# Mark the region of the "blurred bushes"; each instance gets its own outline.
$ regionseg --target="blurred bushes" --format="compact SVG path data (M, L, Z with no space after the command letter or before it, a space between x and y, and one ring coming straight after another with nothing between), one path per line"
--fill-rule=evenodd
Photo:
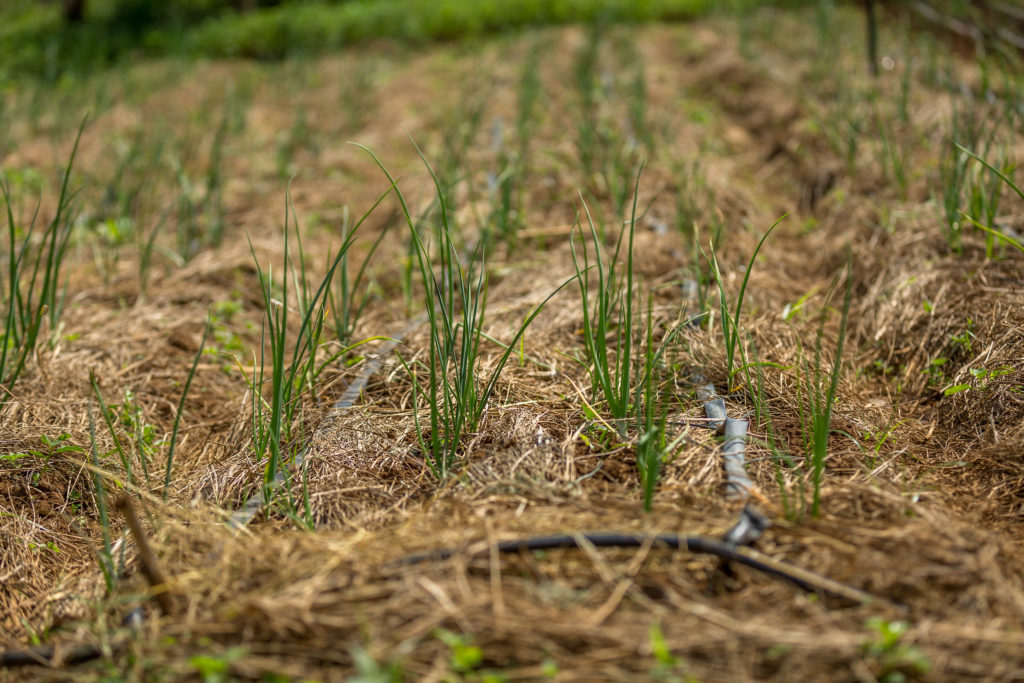
M706 11L715 4L711 0L357 0L341 6L319 2L284 6L243 16L223 17L200 26L191 37L190 48L201 54L266 58L277 58L297 52L314 52L380 38L386 38L415 43L470 37L525 26L602 19L613 21L635 21L689 18Z
M532 25L598 20L629 21L689 18L715 7L715 0L333 0L113 0L88 0L83 22L65 22L59 2L32 2L28 0L8 0L0 4L0 81L28 77L50 79L92 71L128 57L141 55L241 56L272 60L293 54L309 54L379 38L417 43L461 38Z
M49 80L68 74L73 75L104 67L121 58L139 53L164 54L179 52L184 48L190 31L207 20L225 15L236 15L239 8L248 7L257 12L262 7L280 5L279 0L86 0L84 19L76 22L65 21L61 1L8 0L0 4L0 78L40 77Z

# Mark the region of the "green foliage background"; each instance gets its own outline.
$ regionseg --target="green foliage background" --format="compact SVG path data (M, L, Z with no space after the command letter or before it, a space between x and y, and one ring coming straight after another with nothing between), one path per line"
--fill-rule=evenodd
M471 37L536 25L596 21L622 22L689 19L717 7L750 4L751 0L734 0L726 4L709 0L288 0L276 2L265 0L178 0L166 3L147 0L87 0L85 20L79 23L65 23L59 1L11 0L0 5L0 80L11 82L26 78L58 79L94 71L131 56L237 56L264 59L277 59L298 54L312 54L380 38L415 43Z

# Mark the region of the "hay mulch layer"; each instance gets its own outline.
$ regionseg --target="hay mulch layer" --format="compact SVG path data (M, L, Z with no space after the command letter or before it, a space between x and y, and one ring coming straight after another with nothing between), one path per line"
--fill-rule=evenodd
M582 188L593 211L616 224L608 177L583 175L573 138L578 102L571 75L589 33L573 27L484 43L407 52L390 46L295 64L209 63L178 71L143 64L130 70L135 92L107 86L108 106L87 123L80 152L81 211L96 212L123 145L158 129L175 140L186 172L198 175L208 160L212 111L235 111L223 155L224 242L183 264L159 257L143 290L134 251L108 263L83 241L71 251L67 307L54 345L41 348L1 414L0 450L35 455L5 460L0 475L0 645L20 651L39 641L55 645L52 660L0 671L0 680L73 678L316 680L459 680L627 680L1024 680L1024 562L1022 540L1024 315L1021 257L1009 250L985 259L983 236L965 233L964 255L948 253L934 194L948 95L915 71L904 129L908 168L922 168L900 193L866 141L848 164L815 123L840 106L800 39L784 46L755 31L758 59L746 60L731 23L709 20L697 24L613 29L598 54L606 95L595 115L609 126L626 118L620 50L643 59L648 115L663 130L641 178L635 251L657 338L699 310L690 244L668 226L680 212L680 159L701 170L695 218L704 230L716 219L726 227L718 252L725 287L734 297L759 236L784 212L792 212L754 262L741 323L761 361L762 415L751 400L756 389L729 375L716 308L710 325L687 327L666 354L669 434L681 445L664 467L650 514L644 512L633 441L613 438L592 415L589 377L580 365L582 313L574 284L552 299L504 370L480 428L464 443L456 474L439 483L428 471L417 440L411 380L392 351L364 372L385 341L371 343L362 361L328 367L301 405L305 467L279 492L309 511L310 531L272 505L239 531L225 522L261 485L266 463L251 454L248 393L263 312L253 255L281 269L285 178L316 269L346 214L359 216L387 186L370 159L347 139L370 146L391 167L415 210L429 206L432 187L402 129L436 159L473 111L485 123L468 138L453 210L468 236L480 227L488 170L496 166L494 120L511 127L523 65L537 48L541 96L524 191L521 242L489 254L488 335L509 340L523 316L573 273L568 239ZM761 553L875 596L854 604L712 556L646 543L637 548L580 547L498 554L498 542L554 534L608 533L721 537L737 520L741 505L726 498L720 448L694 390L696 372L714 382L731 416L751 416L747 458L754 503L772 522L755 546ZM165 440L132 492L160 568L168 578L169 615L158 610L123 518L111 512L115 555L126 563L125 576L108 592L95 558L102 539L91 450L112 451L88 376L127 422L169 435L208 310L215 310L215 352L202 354L187 403L164 501ZM802 364L820 337L827 368L835 355L838 315L819 326L819 310L842 307L842 291L826 301L832 278L851 262L852 304L818 516L811 515L813 483L804 457ZM369 268L375 293L355 337L394 336L405 359L427 352L429 331L403 302L402 267L407 248L394 202L385 202L364 225L365 240L394 225ZM74 139L61 120L15 118L21 142L5 153L6 168L51 167ZM138 200L160 208L175 200L178 179L156 174ZM793 37L810 15L764 12L761 18ZM865 78L860 54L848 54L832 65L854 87ZM365 380L358 402L330 412L347 385ZM83 645L101 657L78 665L66 663ZM1007 195L1001 205L1011 223L1024 207ZM485 341L483 375L503 351ZM955 71L969 88L978 77L968 61ZM441 549L452 555L409 564L407 557ZM882 76L885 93L898 92L900 75ZM115 455L98 468L119 480ZM1024 159L1019 140L1007 158Z

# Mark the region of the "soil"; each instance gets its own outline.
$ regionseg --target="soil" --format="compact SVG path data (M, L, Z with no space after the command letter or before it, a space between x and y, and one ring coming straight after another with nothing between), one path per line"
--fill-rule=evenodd
M859 49L826 50L814 35L812 14L764 10L745 40L731 21L610 28L599 49L600 98L588 115L616 133L593 147L598 158L624 147L630 163L644 159L635 240L643 290L658 337L701 310L688 283L700 276L678 197L689 197L705 250L715 225L723 226L716 249L726 291L735 298L760 237L784 213L750 271L741 320L746 348L757 349L765 411L755 406L756 386L729 374L713 284L706 323L687 327L667 350L663 389L671 397L670 436L684 435L644 513L633 438L612 438L595 415L583 353L579 288L573 282L548 303L505 368L479 429L463 443L456 475L433 478L419 448L412 381L394 353L372 375L360 375L382 339L327 366L299 409L307 485L294 477L282 495L307 506L311 531L273 505L238 532L224 521L260 487L266 462L252 453L250 382L258 362L264 307L256 265L284 273L283 227L289 199L311 268L319 274L346 217L360 217L389 186L372 159L349 139L373 149L397 178L414 215L430 207L433 186L410 137L439 168L447 136L465 136L453 216L470 246L478 241L489 210L488 177L514 139L523 65L539 49L540 95L523 177L519 241L488 252L487 335L512 340L520 321L572 274L571 229L585 202L614 243L615 180L598 169L587 175L575 136L581 111L574 72L590 33L577 27L416 50L380 45L322 58L273 65L228 62L140 66L53 95L39 114L28 96L13 96L4 170L42 169L42 217L54 212L53 170L68 160L78 119L89 108L71 183L82 188L67 270L67 308L1 411L0 645L17 650L37 642L98 645L103 657L94 663L0 670L0 679L201 678L213 665L220 675L261 680L372 678L392 665L410 680L1015 680L1024 678L1024 282L1020 254L1008 246L986 254L984 233L964 231L962 253L952 252L943 232L941 163L948 146L950 90L934 80L918 41L901 41L895 26L882 31L896 67L872 82ZM498 556L494 541L594 531L721 536L736 520L740 504L727 500L718 439L701 423L692 377L702 371L726 398L730 416L751 416L748 468L756 505L773 523L755 547L776 558L876 596L876 602L852 605L710 557L646 545L641 550L580 548ZM157 442L142 477L142 456L131 447L135 482L128 487L143 511L162 570L171 578L172 615L148 601L134 541L111 512L115 555L125 576L109 591L96 558L103 543L97 475L111 494L126 481L89 373L130 443L135 425L148 425ZM372 213L360 231L355 253L389 230L372 260L370 301L354 338L401 335L398 353L413 359L430 346L415 286L406 302L401 267L408 242L392 196ZM830 370L849 263L852 295L818 515L812 514L813 475L804 453L807 372L817 343ZM225 121L221 194L223 239L184 262L174 253L182 184L175 165L200 199L220 123ZM148 235L166 211L144 287L137 248L101 249L87 228L110 217L103 193L140 183L132 204ZM629 54L642 59L650 129L647 147L630 126ZM168 487L163 485L170 434L208 313L215 312L183 412ZM948 54L950 76L968 92L983 86L972 55ZM136 139L163 156L117 179L118 164ZM888 163L880 129L871 122L891 116L887 132L904 157L902 184ZM828 126L867 111L855 145L828 137ZM1007 191L998 221L1020 228L1024 203ZM357 403L330 412L350 381L368 381ZM400 561L411 554L454 547L452 558L412 565ZM131 606L144 605L146 618L135 632L120 625ZM1020 137L999 138L1008 162L1024 158ZM836 31L860 31L859 15L838 13ZM994 117L1001 100L975 100L980 117ZM483 374L504 352L484 342Z

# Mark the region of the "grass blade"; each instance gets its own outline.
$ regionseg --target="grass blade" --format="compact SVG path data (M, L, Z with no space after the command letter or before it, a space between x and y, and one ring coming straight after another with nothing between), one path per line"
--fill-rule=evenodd
M163 499L167 500L178 435L185 402L200 359L204 351L206 341L212 328L212 317L208 316L203 335L185 383L178 403L169 446L163 488Z

